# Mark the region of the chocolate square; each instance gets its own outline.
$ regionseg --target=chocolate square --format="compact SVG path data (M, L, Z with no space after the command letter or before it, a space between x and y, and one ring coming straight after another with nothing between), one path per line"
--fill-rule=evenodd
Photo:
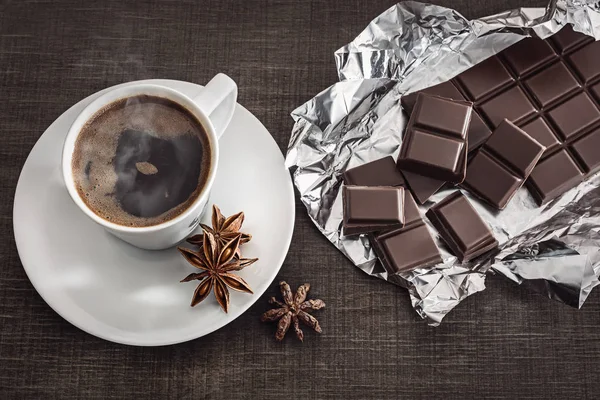
M551 66L543 70L526 80L524 83L527 88L541 107L545 107L579 89L580 85L563 63L556 63Z
M372 232L400 227L404 225L404 187L378 187L356 186L343 186L342 190L343 204L343 235L352 235Z
M514 78L509 73L504 66L496 56L493 56L478 64L459 75L456 79L464 89L468 95L469 99L476 101L481 99L510 85L514 82Z
M484 103L480 105L479 109L491 124L492 126L497 127L505 118L512 122L518 122L523 120L527 117L535 114L536 110L523 91L519 86L515 86L510 89L488 100Z
M503 209L510 199L514 194L524 183L524 179L512 173L487 152L479 152L470 162L467 171L467 177L462 186L481 199L499 209Z
M527 182L531 193L538 203L542 204L565 192L583 180L584 176L571 156L565 150L561 150L538 163L531 174Z
M600 76L600 42L593 42L578 50L569 56L569 60L580 77L585 83L588 83L596 78Z
M532 121L522 126L521 128L546 148L545 154L551 152L561 145L561 143L557 138L547 123L542 117L538 117Z
M437 230L442 239L461 262L465 262L475 258L497 247L498 243L487 225L481 218L465 196L459 190L432 207L427 211L426 215Z
M594 40L586 35L576 32L572 29L572 25L568 24L557 33L550 37L550 39L558 49L561 54L567 53L580 45Z
M576 135L583 130L590 127L594 124L600 121L600 112L586 93L580 93L574 97L561 104L547 114L550 119L557 128L559 133L563 139L568 139Z
M584 168L584 171L588 174L597 172L597 171L600 166L600 128L598 128L573 143L572 150Z
M538 38L525 38L502 52L508 64L512 69L516 75L521 77L557 58L556 54L550 45L545 41Z
M405 226L402 228L380 233L371 238L373 247L384 267L390 273L405 272L419 267L423 267L433 265L442 262L442 259L438 249L427 227L422 219L417 206L411 195L407 193L405 200Z

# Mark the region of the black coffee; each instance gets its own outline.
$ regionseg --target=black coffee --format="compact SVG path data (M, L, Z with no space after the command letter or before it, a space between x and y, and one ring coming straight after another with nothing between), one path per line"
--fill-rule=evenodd
M101 217L120 225L141 227L156 225L174 218L187 209L197 197L206 183L210 171L211 155L207 134L198 120L182 106L170 100L152 96L135 96L112 103L93 116L82 129L76 141L72 164L74 180L79 194L88 207Z

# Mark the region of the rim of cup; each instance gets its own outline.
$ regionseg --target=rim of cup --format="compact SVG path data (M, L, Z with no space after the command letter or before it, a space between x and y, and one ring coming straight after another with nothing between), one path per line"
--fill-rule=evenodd
M89 217L102 226L121 232L150 232L164 229L176 224L190 215L207 197L214 181L219 157L218 140L213 124L208 117L196 104L190 97L176 90L164 86L153 84L133 84L110 90L94 100L83 109L70 127L64 142L61 163L63 180L71 197L78 207ZM76 140L85 124L102 109L116 101L139 95L147 95L166 98L182 106L195 117L207 133L211 150L211 161L209 174L204 186L192 204L176 217L158 224L144 227L127 226L114 223L101 217L88 207L77 191L73 177L72 160Z

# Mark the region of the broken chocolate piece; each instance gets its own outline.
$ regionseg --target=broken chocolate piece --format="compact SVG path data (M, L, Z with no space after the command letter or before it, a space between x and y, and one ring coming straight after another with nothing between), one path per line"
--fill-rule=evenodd
M426 225L422 219L417 206L410 193L406 193L405 202L405 226L402 228L380 233L376 235L371 240L373 247L384 267L389 273L405 272L416 268L430 266L442 262L442 259L438 249Z
M466 197L459 190L432 207L427 211L426 215L432 223L439 233L442 239L461 262L465 262L477 257L497 247L498 243L487 225L472 206Z
M522 130L506 119L494 132L487 142L483 145L469 162L467 169L467 176L462 186L480 198L498 209L503 209L529 176L546 148Z
M420 93L407 126L397 164L401 170L415 173L442 181L459 183L464 180L466 169L467 141L466 137L472 109L470 103L452 100Z
M424 204L428 199L445 185L445 181L442 181L407 171L403 171L406 182L414 197L420 204Z
M404 187L378 187L356 186L344 186L342 190L343 206L343 235L352 235L372 232L401 227L404 225Z
M348 185L367 186L405 186L405 181L401 173L396 167L393 157L389 156L350 169L345 171L343 175L344 182Z

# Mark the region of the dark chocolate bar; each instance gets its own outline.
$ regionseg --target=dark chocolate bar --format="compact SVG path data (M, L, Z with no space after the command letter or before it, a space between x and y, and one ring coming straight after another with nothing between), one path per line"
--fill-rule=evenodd
M464 180L466 169L467 141L466 137L472 109L471 104L420 93L417 98L416 103L405 132L397 164L400 169L443 181L459 183Z
M401 173L396 167L393 157L389 156L381 159L370 162L348 170L343 175L344 182L348 185L367 186L405 186L405 181Z
M545 147L546 151L526 182L527 187L540 205L563 193L600 169L600 152L590 150L588 146L600 143L600 42L594 42L592 37L573 31L570 24L548 39L527 38L506 49L497 56L493 56L447 82L445 89L427 88L433 93L438 90L440 95L456 96L449 84L460 93L465 100L474 102L476 111L488 127L494 129L506 118L521 128Z
M343 235L353 235L401 227L404 225L404 187L378 187L356 186L343 186L342 192L343 202Z
M498 243L489 228L476 211L465 196L459 191L458 191L431 207L427 212L426 215L437 230L442 239L461 262L465 262L477 257L497 247Z
M498 209L503 209L528 177L546 148L522 130L507 120L504 120L469 162L467 168L467 177L461 185L477 196Z
M438 249L427 227L422 219L417 206L411 194L408 192L405 193L405 227L377 234L371 240L373 247L384 267L391 274L399 272L409 271L416 268L427 266L442 262L442 259Z

